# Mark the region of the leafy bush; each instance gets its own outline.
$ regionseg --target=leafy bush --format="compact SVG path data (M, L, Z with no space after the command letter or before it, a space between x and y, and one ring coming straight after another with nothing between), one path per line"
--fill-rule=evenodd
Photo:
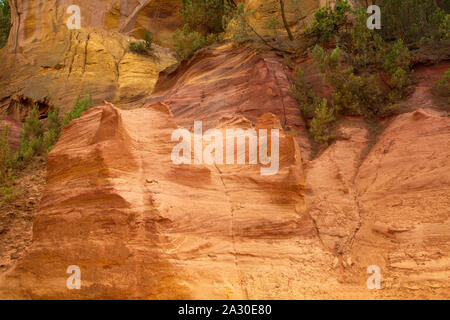
M442 78L436 82L436 86L438 90L438 94L439 94L445 97L448 97L447 102L448 100L448 104L450 107L450 69L448 69Z
M333 131L334 131L334 124L336 120L336 110L333 106L329 105L326 99L321 100L316 96L311 88L307 83L304 72L300 69L297 73L294 83L289 90L290 94L297 100L303 115L304 119L312 119L311 123L307 120L306 124L310 131L316 143L321 147L327 147L331 141L335 138Z
M308 85L305 78L304 72L300 69L299 69L296 77L293 84L289 90L291 96L295 98L299 105L304 117L311 119L315 116L314 104L317 102L317 98L312 89Z
M381 90L374 76L365 77L357 76L354 73L350 72L340 77L336 78L340 80L335 82L335 86L336 90L333 97L333 102L337 110L349 115L362 115L367 117L376 116L385 116L387 109L383 108L386 104Z
M60 119L60 107L54 107L53 109L49 111L48 116L47 130L53 130L57 137L59 137L61 133L62 123Z
M62 120L60 120L60 108L58 107L53 108L48 114L47 126L45 128L40 119L39 107L36 104L25 120L23 131L21 135L21 143L13 165L16 169L21 167L22 162L26 163L36 156L44 156L53 149L54 146L60 137L62 127L67 126L71 121L80 117L84 111L90 109L93 105L91 95L89 98L81 99L78 97L73 109L66 113Z
M9 127L6 125L1 129L0 134L0 206L4 205L4 203L10 202L14 196L14 187L12 186L13 178L12 172L13 156L9 147L8 137L9 133Z
M370 30L366 25L368 16L366 12L367 2L360 0L361 10L352 10L346 2L339 1L334 9L324 6L318 10L310 27L304 32L305 36L316 42L328 42L334 35L338 44L331 53L317 44L313 50L313 54L325 81L334 88L332 100L318 103L318 99L307 86L304 75L301 71L294 80L294 84L290 90L291 95L296 98L305 117L313 119L310 125L315 141L326 146L333 138L334 121L341 115L361 115L368 119L375 117L383 117L391 115L397 107L397 103L404 95L411 82L411 53L406 45L416 41L422 36L430 43L446 46L450 40L450 18L448 13L450 0L410 0L400 1L394 0L372 1L382 7L383 26L382 30ZM391 77L390 86L383 91L374 73L383 70ZM448 92L450 88L450 70L436 85ZM343 27L349 25L349 14L355 14L350 32L344 32ZM392 39L400 39L393 43Z
M176 49L177 55L180 60L184 60L189 58L197 51L220 40L222 35L214 34L208 34L206 37L201 35L198 31L191 31L189 25L185 24L182 31L176 30L173 36L176 45Z
M338 1L334 8L327 6L321 8L315 12L315 17L313 21L311 26L306 29L304 33L307 37L315 37L318 41L323 43L328 41L332 36L337 35L342 27L348 24L348 16L352 11L351 6L345 1Z
M0 49L4 47L7 42L9 35L11 27L10 10L10 8L8 0L0 0Z
M224 18L229 14L230 8L227 1L219 0L183 0L181 12L182 20L183 25L188 25L190 30L193 30L198 32L205 37L210 34L218 34L224 32L226 27Z
M59 139L61 134L62 127L67 125L74 119L81 117L82 113L93 106L91 95L89 98L82 99L78 97L74 107L64 116L62 122L60 119L60 107L55 107L49 111L46 127L41 121L39 109L36 104L28 115L25 121L23 130L21 134L21 141L17 152L13 155L10 151L8 141L8 126L3 127L0 137L0 205L11 200L14 196L14 172L23 169L34 157L45 156L51 151Z
M430 26L430 30L428 34L428 38L435 42L439 42L446 41L450 40L450 15L440 8L437 8L431 16Z
M3 184L6 180L8 176L9 172L10 164L12 157L9 146L8 139L9 128L8 126L4 126L1 131L0 134L0 184Z
M173 39L175 43L178 57L181 60L191 57L194 53L202 48L210 45L223 39L223 34L235 12L230 5L230 1L218 0L183 0L181 12L183 26L182 30L177 29L173 35Z
M331 141L335 139L334 130L334 125L336 120L335 115L335 109L331 106L329 106L326 99L323 99L315 108L315 116L312 121L310 131L312 134L316 143L323 147L327 147Z
M144 42L134 43L136 42L131 42L129 46L130 50L133 52L140 54L147 54L147 51L143 43Z
M250 40L250 33L248 21L248 13L245 9L244 3L240 3L237 7L228 26L228 30L226 30L232 34L231 40L235 45L239 45L249 40Z
M436 86L439 88L445 89L449 91L450 93L450 69L447 69L445 73L443 77L444 78L442 78L436 82Z
M402 98L404 94L405 89L411 84L411 80L409 76L411 69L410 71L411 56L408 48L404 46L403 42L400 38L394 45L387 55L385 61L385 70L391 77L392 92L389 93L389 97L392 102L396 101Z
M13 178L13 172L12 168L13 160L13 156L9 147L8 139L9 127L4 125L0 133L0 206L4 205L12 200L14 196L14 187L12 186Z
M153 52L152 43L153 43L153 39L150 32L148 30L145 34L144 41L138 42L140 43L131 42L129 46L131 51L136 53L145 55L149 55Z
M83 112L88 110L93 107L92 97L91 94L88 98L82 99L78 97L75 103L75 105L70 111L66 113L62 120L62 124L61 122L62 127L64 127L68 125L72 121L76 119L80 118Z
M448 24L444 23L447 21L449 15L444 13L449 10L448 3L442 4L442 1L430 0L383 0L382 10L383 24L382 32L385 38L389 39L402 38L405 42L409 43L417 41L424 37L436 40L441 40L447 31L448 34Z
M352 39L352 65L359 70L360 68L365 69L371 66L377 66L384 62L383 61L385 56L385 49L386 45L380 35L373 30L367 29L367 23L368 14L363 10L358 10L357 13L356 19L351 31Z
M394 45L387 55L385 62L385 70L388 74L392 75L396 73L399 68L406 72L410 70L411 56L410 52L406 46L404 46L403 40L399 39Z
M0 206L4 205L5 203L9 203L13 199L15 195L14 188L13 186L9 186L3 185L4 186L0 186Z
M42 155L45 149L43 138L44 130L43 124L40 120L40 114L39 109L36 104L27 117L24 124L24 128L21 137L21 141L19 151L19 159L28 162L33 156L38 155Z
M173 36L176 46L176 51L179 59L182 60L186 59L190 57L197 51L205 46L206 42L205 38L197 31L191 31L188 24L185 24L181 32L178 28L175 32Z
M450 14L445 14L445 17L443 18L439 27L439 34L441 38L441 40L446 40L447 42L450 38Z
M373 75L368 77L358 76L354 74L352 67L345 69L342 68L343 56L343 52L339 47L335 48L331 54L327 54L321 46L315 46L313 53L321 71L324 73L324 80L333 86L335 90L332 101L338 113L346 115L362 115L367 117L378 116L386 116L393 110ZM394 60L392 64L401 65L400 61L404 62L404 59Z
M325 75L330 75L335 72L340 70L341 64L344 54L342 50L338 46L333 50L331 54L327 54L325 50L320 46L316 45L313 50L313 54L321 72L327 74Z

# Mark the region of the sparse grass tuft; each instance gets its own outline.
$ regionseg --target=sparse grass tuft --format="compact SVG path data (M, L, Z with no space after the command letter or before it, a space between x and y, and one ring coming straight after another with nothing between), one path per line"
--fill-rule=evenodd
M131 42L129 46L131 51L136 53L139 54L146 55L150 55L153 53L152 42L153 44L153 39L151 34L148 30L145 34L144 41L138 42L139 43L133 42Z

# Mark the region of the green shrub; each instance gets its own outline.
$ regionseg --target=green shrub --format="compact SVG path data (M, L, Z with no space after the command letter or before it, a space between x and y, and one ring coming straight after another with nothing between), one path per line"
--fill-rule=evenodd
M48 114L48 119L46 129L40 119L40 114L37 104L26 118L23 131L21 135L21 142L15 161L16 168L20 168L22 162L28 163L34 156L43 156L50 152L59 139L61 134L62 127L67 126L71 121L80 117L84 111L90 109L93 105L91 95L88 98L82 99L78 97L73 109L66 113L62 120L60 120L60 108L58 107L53 108Z
M443 18L439 27L439 31L440 39L443 40L447 41L450 40L450 14L445 14L445 17Z
M411 55L407 47L404 45L403 40L399 39L394 45L387 55L385 61L385 70L388 74L392 75L396 73L399 68L406 72L410 72Z
M11 27L10 10L10 8L8 0L0 0L0 49L4 47L7 42L9 35Z
M296 77L293 84L289 90L291 96L295 98L302 112L303 116L310 119L315 116L314 104L317 102L317 98L313 91L307 83L305 77L304 72L300 69L299 69Z
M436 82L436 86L438 90L438 94L439 94L445 97L448 97L447 102L448 100L448 105L450 105L450 69L447 69L443 77Z
M204 37L202 37L200 33L196 31L190 31L189 25L185 24L181 32L178 28L174 33L173 37L176 47L176 51L179 59L182 60L186 59L190 57L197 51L205 46L205 41Z
M176 30L173 36L174 42L175 42L177 55L180 60L184 60L190 58L197 51L220 40L222 35L216 34L209 34L206 36L202 36L199 32L190 30L189 25L185 24L182 31Z
M292 86L289 91L291 95L297 100L303 115L304 119L313 119L310 123L307 120L307 125L316 143L321 147L327 147L331 141L335 138L334 133L334 124L336 120L336 111L334 107L328 104L326 99L321 100L315 95L313 91L307 83L303 70L299 70Z
M410 69L411 57L410 53L407 47L404 45L401 39L396 42L391 50L387 55L385 61L385 70L391 77L392 92L389 93L389 98L391 102L397 101L403 97L405 90L412 82L409 75L411 71Z
M377 66L384 62L385 54L385 44L381 36L374 31L369 29L366 24L368 16L364 10L358 10L357 13L356 19L351 31L352 37L352 65L357 69L365 69L370 66Z
M63 127L67 126L72 121L81 117L83 112L88 110L93 107L92 97L90 94L88 98L82 99L78 97L75 103L75 105L70 111L66 113L62 120L61 125Z
M12 168L13 162L13 156L9 147L8 137L9 133L9 127L6 125L1 129L0 134L0 206L4 205L12 200L14 196L14 187L12 186L13 178L13 172Z
M129 46L130 50L133 52L140 54L147 54L147 50L146 50L144 45L143 42L138 43L132 42L131 42Z
M153 41L153 39L150 32L148 31L147 30L144 37L144 41L138 42L140 43L131 42L129 46L131 51L140 54L146 55L150 55L153 51L152 45Z
M14 161L13 156L9 147L8 138L9 132L9 128L6 124L2 129L0 133L0 206L11 201L14 196L14 187L12 186L13 178L13 170L12 166Z
M4 185L0 186L0 206L2 206L6 203L8 203L12 201L14 199L15 195L15 191L13 186L9 186Z
M449 40L450 36L450 15L440 8L438 8L432 13L430 24L431 24L430 31L428 36L432 41L436 42L440 42Z
M45 155L52 150L59 139L61 134L61 129L69 124L73 120L81 117L83 112L93 107L92 98L90 95L88 98L82 99L78 97L74 107L68 112L64 116L62 120L60 120L60 107L55 107L49 111L46 129L40 120L40 116L37 104L26 118L23 131L21 137L21 142L17 156L16 155L17 166L20 166L20 162L29 162L33 157Z
M44 127L41 121L40 120L40 113L38 105L35 105L31 111L26 118L24 124L23 130L22 137L30 141L34 138L37 137L42 136L44 131Z
M62 124L60 117L60 107L55 107L49 111L48 115L47 124L47 132L44 134L43 141L46 151L46 152L50 152L53 148L59 139L61 134Z
M313 54L325 81L335 89L331 101L317 103L317 99L307 86L304 75L300 72L290 90L292 96L296 98L303 113L308 118L313 118L310 129L317 143L327 145L333 138L334 121L341 115L361 115L368 119L375 117L383 117L391 115L397 107L397 102L404 97L406 91L412 82L410 76L411 54L405 43L416 41L421 34L436 45L445 46L449 40L450 28L450 19L447 13L450 5L450 1L446 0L439 1L431 0L420 1L416 0L399 1L395 0L373 1L382 7L383 30L371 30L366 26L368 15L365 11L368 2L360 0L363 10L353 11L346 2L338 2L335 8L323 7L316 12L314 20L304 35L319 42L326 42L335 36L338 44L331 53L318 45L314 47ZM384 92L373 73L383 70L391 76L391 86ZM356 14L350 33L344 32L343 27L349 25L349 14ZM450 71L440 82L436 86L449 88ZM393 39L401 39L391 44Z
M43 143L45 148L46 153L47 153L51 152L54 147L59 139L59 137L56 132L52 129L49 129L44 135L43 139Z
M46 128L40 120L39 108L36 104L26 118L21 136L21 141L17 152L13 156L10 151L8 141L8 126L3 127L0 137L0 205L6 202L11 201L15 194L13 184L14 179L13 175L15 171L23 169L34 157L47 155L53 148L60 137L62 127L67 125L74 119L81 117L82 113L93 106L91 95L89 98L81 99L78 97L74 107L64 116L62 122L60 119L60 107L54 107L48 114L47 124Z
M11 151L10 151L8 139L9 135L9 128L6 124L2 129L0 133L0 184L3 184L6 180L8 176L9 173L10 163L12 159Z
M334 126L336 119L335 115L335 111L333 107L328 105L327 100L323 99L315 108L315 116L312 121L310 131L312 134L316 143L323 147L327 147L331 141L335 139L334 130Z
M333 102L337 110L347 115L362 115L366 117L377 116L385 116L387 110L383 107L386 105L384 96L374 76L365 77L357 76L351 72L339 77L340 81L335 81L335 86L336 90L333 97Z
M430 0L383 0L382 10L383 24L382 32L385 38L390 39L400 38L408 43L415 42L423 38L428 38L434 40L440 40L449 29L445 26L446 16L445 12L449 12L448 3L442 3L442 1ZM440 6L437 9L436 5ZM443 25L443 30L440 29Z
M445 89L450 91L450 69L447 69L443 77L436 82L436 86L439 88Z
M308 37L312 37L316 38L318 42L326 42L333 36L337 35L343 26L348 25L348 16L352 11L351 6L345 1L338 1L333 9L332 7L328 6L323 7L316 11L314 19L310 27L305 30L304 35Z
M60 107L54 107L53 109L49 111L48 116L47 129L49 130L53 130L56 136L59 137L61 133L62 123L60 119Z
M41 155L45 152L45 147L43 141L44 127L40 119L40 114L39 109L36 104L28 115L25 121L23 131L21 135L21 141L19 151L19 160L27 162L32 159L35 155Z
M178 29L173 33L173 39L175 43L177 55L180 60L188 59L197 51L216 42L221 41L228 24L234 15L234 11L230 5L230 1L218 0L183 0L181 12L183 26L182 30Z
M235 45L239 45L249 40L250 40L250 28L248 22L248 13L245 9L244 3L240 3L237 7L232 17L231 21L228 25L228 32L232 33L231 40Z
M219 0L182 0L182 8L180 11L182 18L182 25L188 25L190 30L196 31L205 37L210 34L218 34L224 32L226 27L225 23L226 19L223 19L230 13L230 8L227 1Z
M336 109L337 113L345 115L362 115L366 117L379 116L383 117L389 115L393 110L390 102L382 91L374 76L359 76L355 75L352 66L344 70L342 67L344 55L342 50L337 46L331 54L327 54L322 47L316 46L313 51L314 56L318 64L320 69L324 74L324 80L335 88L332 102ZM394 60L394 65L401 65L404 59ZM400 78L400 74L396 74L399 76L398 82L403 81L406 83L407 78Z
M327 54L327 53L320 45L316 45L313 50L313 55L318 65L321 72L327 74L325 75L330 75L340 70L342 61L344 56L344 52L338 47L333 50L331 54Z

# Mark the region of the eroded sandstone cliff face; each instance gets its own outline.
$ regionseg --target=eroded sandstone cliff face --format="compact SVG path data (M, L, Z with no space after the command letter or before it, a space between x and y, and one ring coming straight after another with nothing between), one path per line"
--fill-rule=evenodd
M108 104L94 108L64 130L62 138L49 156L46 191L34 219L32 244L23 258L0 278L0 297L16 298L216 299L389 298L446 298L449 294L449 165L450 120L446 113L433 108L416 110L394 118L371 148L369 129L361 119L349 118L339 124L338 141L312 161L302 154L304 148L308 153L306 130L295 122L294 108L282 108L286 83L284 69L275 56L259 56L247 49L236 50L225 45L209 49L196 55L192 61L162 76L154 94L143 108L125 111ZM173 131L181 127L192 129L193 121L204 121L205 129L250 128L281 129L280 152L280 171L276 176L261 177L258 165L175 165L171 159ZM67 268L75 264L82 269L82 290L72 291L66 289ZM367 290L367 266L379 265L383 276L382 291Z
M379 123L379 136L359 117L348 117L338 121L337 140L325 151L315 156L301 112L288 93L290 71L278 55L220 44L199 52L190 60L175 67L172 52L162 47L156 47L157 58L141 57L128 51L128 35L142 32L149 16L158 9L158 1L103 1L78 3L87 13L83 30L69 31L64 25L65 11L58 7L63 2L15 1L13 38L0 55L0 61L7 72L1 74L0 112L21 119L34 101L43 109L53 104L69 107L78 94L91 90L96 100L105 99L116 104L105 103L89 111L66 127L55 149L49 154L45 192L37 212L24 212L25 223L17 216L0 223L1 246L0 258L9 264L0 266L0 298L33 299L217 299L450 298L450 211L450 117L433 95L432 85L448 67L448 62L434 67L421 66L414 93L402 103L402 114ZM174 147L171 134L179 128L193 129L194 121L202 121L204 130L216 129L223 133L228 129L280 129L280 170L275 176L260 176L261 165L175 165L170 157ZM316 91L326 96L329 92L311 59L306 58L300 65ZM158 40L163 45L169 31L176 27L172 21L177 3L169 2L159 14L165 26ZM367 268L374 265L381 268L382 290L367 290ZM73 265L81 267L82 290L67 290L68 267ZM11 143L18 145L20 124L9 118L7 122L12 127ZM277 1L260 4L250 0L246 5L267 8ZM47 13L45 20L32 15L38 8ZM95 8L104 15L91 14Z
M21 121L35 103L39 104L43 114L49 106L59 105L65 110L70 108L78 95L86 96L92 94L94 101L98 103L104 100L114 102L118 107L127 108L141 104L146 96L150 94L160 72L176 62L172 52L162 47L174 48L172 34L181 24L180 13L181 1L144 0L74 1L10 0L12 28L7 46L0 53L0 63L3 67L0 77L0 115L12 117ZM246 1L246 9L252 13L249 17L250 24L262 35L269 35L273 30L267 29L266 22L272 18L280 20L279 1ZM312 0L303 3L287 2L286 13L289 25L295 29L304 27L311 17L314 9L320 6L320 1ZM144 57L129 51L129 42L136 39L130 37L142 38L147 30L151 31L155 39L155 57ZM66 24L73 13L67 11L72 4L80 7L81 30L69 30Z
M127 108L142 104L146 96L150 94L158 77L158 73L176 62L172 52L164 47L174 48L172 34L181 24L179 10L181 6L181 0L162 1L158 0L108 0L72 1L10 0L12 28L7 46L0 53L0 64L3 68L0 77L0 115L22 120L33 105L37 103L44 114L49 106L60 106L65 110L70 108L78 95L86 96L92 94L94 101L98 103L107 100L122 108ZM279 11L279 1L246 1L246 8L250 12L249 21L258 32L264 36L274 31L268 30L265 24L270 17L280 20ZM299 3L288 3L286 9L288 22L292 28L300 28L306 25L305 19L310 18L313 11L320 5L319 1L310 1ZM130 37L142 38L147 30L151 31L155 39L155 57L147 57L130 52L129 43L135 39ZM80 7L81 30L68 30L67 23L74 12L66 12L72 4Z
M277 35L286 34L280 13L280 0L268 0L264 1L258 0L248 0L246 3L246 9L248 12L249 23L262 35L274 35L274 31ZM316 9L326 4L321 4L322 0L307 0L303 1L284 1L286 19L289 26L293 32L298 31L306 27L312 20ZM271 27L268 26L268 20L277 21L277 23Z
M109 104L91 110L65 130L62 138L50 156L46 191L34 223L33 242L26 256L13 271L6 274L2 282L1 295L22 298L194 298L276 298L312 294L316 289L307 287L313 274L325 281L325 274L331 255L321 246L314 222L306 211L304 197L305 186L300 151L293 137L282 133L280 143L280 170L277 176L261 177L258 166L235 166L219 165L175 166L171 160L171 151L175 144L171 142L171 135L177 126L168 108L159 102L143 108L129 111L120 111ZM66 270L68 265L79 265L83 271L83 290L71 293L65 286ZM275 116L267 113L257 121L255 128L282 128ZM246 126L252 127L251 123L242 119L224 120L221 129Z
M155 55L151 57L136 54L129 51L129 43L136 40L128 36L142 37L146 30L156 31L156 44L167 45L168 34L177 28L179 2L155 1L54 1L14 0L11 4L12 28L7 46L0 53L0 63L2 70L0 77L0 115L13 117L21 121L33 104L38 103L43 114L49 106L61 106L64 111L72 107L77 96L92 94L94 101L99 102L106 100L114 102L123 107L139 104L151 92L160 71L176 62L172 52L168 49L155 45ZM66 24L71 15L67 10L71 4L80 6L81 30L69 30Z
M237 49L230 44L216 46L213 50L200 51L192 60L182 64L177 70L169 69L162 72L153 92L147 102L161 102L165 104L171 109L178 124L191 130L195 120L203 121L205 129L216 127L222 118L235 114L242 115L254 124L259 117L266 113L273 113L279 118L283 128L295 136L301 148L305 159L309 159L311 148L304 122L296 102L288 93L291 83L289 79L289 69L282 64L281 59L273 54L265 54L257 51L244 48Z

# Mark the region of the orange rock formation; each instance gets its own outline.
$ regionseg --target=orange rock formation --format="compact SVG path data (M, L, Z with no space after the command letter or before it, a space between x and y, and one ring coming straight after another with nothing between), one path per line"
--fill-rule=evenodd
M62 9L52 10L55 1L13 1L14 27L9 44L0 53L0 62L7 72L0 75L0 113L21 119L31 103L40 102L40 107L58 103L68 109L79 92L95 86L94 98L112 101L89 110L63 130L62 137L48 157L47 180L44 195L33 221L33 241L19 261L0 276L0 298L33 299L273 299L399 298L403 299L450 298L450 118L434 101L429 84L443 74L444 68L422 68L416 90L405 103L409 111L385 121L383 132L375 138L363 119L349 117L339 122L337 142L315 157L302 116L295 102L288 94L290 72L276 55L222 44L200 51L189 61L171 69L175 61L170 50L158 46L159 60L137 56L127 51L128 35L141 33L149 15L161 8L160 17L165 25L158 41L165 45L167 30L174 30L175 1L159 8L160 1L136 1L126 7L119 1L93 1L80 4L85 9L100 8L101 15L88 15L83 22L90 26L80 31L68 31L62 27ZM170 158L174 145L171 134L180 127L192 130L194 121L203 121L204 130L216 128L222 132L229 128L280 129L280 170L275 176L261 176L260 165L175 165ZM82 290L68 290L66 269L73 264L81 268ZM367 268L373 265L381 267L382 290L367 290ZM304 69L318 90L327 91L310 60L304 60ZM39 8L47 12L46 19L33 14Z

